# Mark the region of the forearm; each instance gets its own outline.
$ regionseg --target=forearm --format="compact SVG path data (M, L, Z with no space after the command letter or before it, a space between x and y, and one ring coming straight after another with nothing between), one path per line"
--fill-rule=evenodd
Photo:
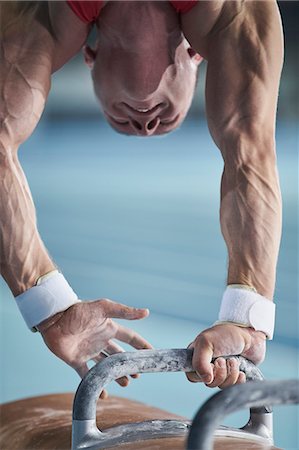
M242 139L237 143L231 143L227 145L236 145L240 148L222 152L226 155L221 187L221 207L220 212L221 228L228 250L228 284L244 284L252 286L262 295L269 299L273 298L276 274L276 267L281 234L281 198L273 145L268 142L269 150L259 149L255 152L250 142ZM245 161L239 154L247 155Z
M0 166L0 246L0 260L1 274L4 278L9 286L14 296L20 294L34 285L38 277L53 269L54 265L45 248L38 233L36 222L35 211L28 184L17 157L16 149L10 149L0 146L1 161Z
M206 92L208 124L212 135L223 156L225 165L221 189L221 227L228 249L229 259L228 284L249 284L266 297L272 299L274 291L276 266L281 232L281 205L280 192L276 166L275 143L275 126L278 90L283 58L283 43L280 16L275 2L243 2L225 2L220 16L209 38L208 62Z

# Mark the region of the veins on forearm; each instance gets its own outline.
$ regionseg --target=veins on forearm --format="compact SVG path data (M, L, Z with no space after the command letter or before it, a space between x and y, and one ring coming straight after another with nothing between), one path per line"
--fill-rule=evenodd
M2 251L0 256L2 268L9 267L15 271L21 271L27 258L31 255L33 248L32 242L35 229L35 217L34 208L21 181L18 168L11 153L8 152L2 159L0 183L1 189L1 201L0 205L1 219L0 225L1 229ZM3 165L3 159L7 160ZM17 274L21 277L21 273Z
M0 259L1 273L15 295L16 295L33 286L37 278L48 270L51 270L53 265L40 238L36 223L35 210L27 182L16 155L14 151L8 151L0 146L0 246Z
M272 298L275 281L275 272L279 246L281 229L281 206L280 193L276 170L267 170L254 164L247 164L234 169L225 169L222 178L221 219L221 229L227 245L229 254L229 267L228 282L233 283L237 282L252 284L262 294Z

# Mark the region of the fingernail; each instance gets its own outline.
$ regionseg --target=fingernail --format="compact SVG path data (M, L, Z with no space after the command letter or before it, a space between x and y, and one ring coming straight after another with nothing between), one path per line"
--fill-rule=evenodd
M201 379L206 383L209 383L211 379L211 376L208 374L200 375L198 374Z

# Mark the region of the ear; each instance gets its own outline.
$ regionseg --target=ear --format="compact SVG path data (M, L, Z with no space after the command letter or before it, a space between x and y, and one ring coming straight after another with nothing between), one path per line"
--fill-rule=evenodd
M84 45L82 51L83 49L84 58L85 62L90 69L92 69L94 65L94 63L96 56L96 50L94 50L90 47L88 45Z
M203 57L199 54L191 47L189 47L188 50L187 50L190 57L194 63L198 65L203 61Z

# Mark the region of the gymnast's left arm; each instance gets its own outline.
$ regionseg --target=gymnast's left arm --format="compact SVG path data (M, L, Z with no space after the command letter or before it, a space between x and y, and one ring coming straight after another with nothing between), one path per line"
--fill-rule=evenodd
M265 357L265 337L272 338L274 317L273 299L275 286L276 269L281 233L281 198L276 163L275 126L278 91L283 58L283 45L281 21L276 3L271 1L238 2L203 2L218 11L217 19L205 37L200 36L195 24L196 12L183 20L183 31L194 49L205 56L208 62L206 86L206 107L208 124L211 134L223 157L224 167L221 183L221 199L220 216L221 228L228 250L228 266L227 287L223 296L218 323L199 334L191 345L194 349L193 365L196 372L188 375L189 381L204 381L207 385L224 387L228 385L244 381L244 376L240 374L236 363L225 363L221 357L215 365L211 363L212 357L231 354L240 354L259 364Z

